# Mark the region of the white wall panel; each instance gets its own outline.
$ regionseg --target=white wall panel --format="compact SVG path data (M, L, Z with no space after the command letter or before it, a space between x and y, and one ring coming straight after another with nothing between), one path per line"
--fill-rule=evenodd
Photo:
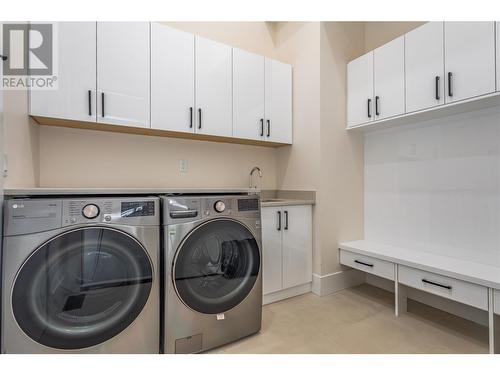
M365 134L365 239L442 254L448 256L500 266L500 107L495 107L416 124Z

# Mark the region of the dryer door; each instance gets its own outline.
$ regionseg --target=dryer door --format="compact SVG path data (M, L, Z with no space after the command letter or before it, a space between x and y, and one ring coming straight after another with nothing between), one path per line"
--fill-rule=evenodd
M178 296L190 308L201 313L212 314L222 313L231 309L243 301L253 288L258 276L260 265L260 257L258 244L251 232L243 225L233 220L225 219L217 219L202 224L189 233L177 252L173 266L173 279Z
M20 327L30 338L45 346L61 349L79 349L97 345L110 339L118 334L134 321L145 305L151 290L153 274L151 263L144 247L130 235L114 229L101 227L87 227L66 232L48 241L31 254L17 274L12 291L12 305L14 316Z

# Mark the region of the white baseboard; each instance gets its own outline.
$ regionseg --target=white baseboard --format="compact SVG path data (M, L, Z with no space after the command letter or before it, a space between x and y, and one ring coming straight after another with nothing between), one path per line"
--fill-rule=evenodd
M470 320L482 325L487 325L488 321L487 312L481 310L461 303L437 296L433 294L411 288L408 288L407 293L407 297L410 299L447 312L451 314L456 315L465 319ZM366 283L394 293L394 282L386 279L381 278L367 273L366 278Z
M323 296L354 286L361 284L365 282L365 273L354 269L348 269L321 276L313 273L312 290L313 293L319 296Z
M285 299L311 292L312 288L312 283L305 284L290 288L269 294L263 295L263 305L273 303Z

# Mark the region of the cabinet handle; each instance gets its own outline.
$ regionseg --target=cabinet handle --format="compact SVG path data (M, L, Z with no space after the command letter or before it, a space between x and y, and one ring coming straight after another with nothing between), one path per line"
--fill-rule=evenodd
M452 290L452 286L440 284L426 279L422 279L422 282L425 283L440 287L448 290Z
M268 118L267 123L267 137L271 136L270 135L270 130L271 124L270 126L270 121Z
M281 229L281 211L277 211L278 220L278 224L277 229L279 232Z
M440 78L441 77L437 76L435 78L435 99L439 101L440 99Z
M368 99L367 102L367 112L368 118L371 118L372 117L371 110L371 104L372 100L370 99Z
M102 117L105 117L105 95L103 91L101 94L101 101L102 113Z
M91 104L92 96L91 90L88 90L88 115L91 116L92 114L92 108Z
M0 55L0 57L2 61L5 61L9 58L5 55Z
M199 121L198 128L201 129L202 127L202 112L201 108L198 109Z
M376 116L379 116L380 115L379 110L379 98L380 100L379 96L376 96L375 99L375 112Z
M452 83L453 76L452 72L448 72L448 94L451 98L453 96L453 92Z
M368 263L362 261L356 260L354 260L354 262L365 266L372 267L375 265Z
M260 135L261 137L264 136L264 119L260 119L260 124L261 128Z
M189 108L190 112L190 123L189 128L193 128L193 107L191 107Z
M288 211L285 210L284 212L285 218L285 225L284 230L288 230Z

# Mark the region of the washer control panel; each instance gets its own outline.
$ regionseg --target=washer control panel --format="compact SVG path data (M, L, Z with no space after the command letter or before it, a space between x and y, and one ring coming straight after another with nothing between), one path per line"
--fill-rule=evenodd
M124 199L110 198L81 199L63 200L63 213L62 217L63 225L83 224L92 223L110 223L139 224L153 222L159 222L158 207L159 203L157 198L137 198L133 197Z

